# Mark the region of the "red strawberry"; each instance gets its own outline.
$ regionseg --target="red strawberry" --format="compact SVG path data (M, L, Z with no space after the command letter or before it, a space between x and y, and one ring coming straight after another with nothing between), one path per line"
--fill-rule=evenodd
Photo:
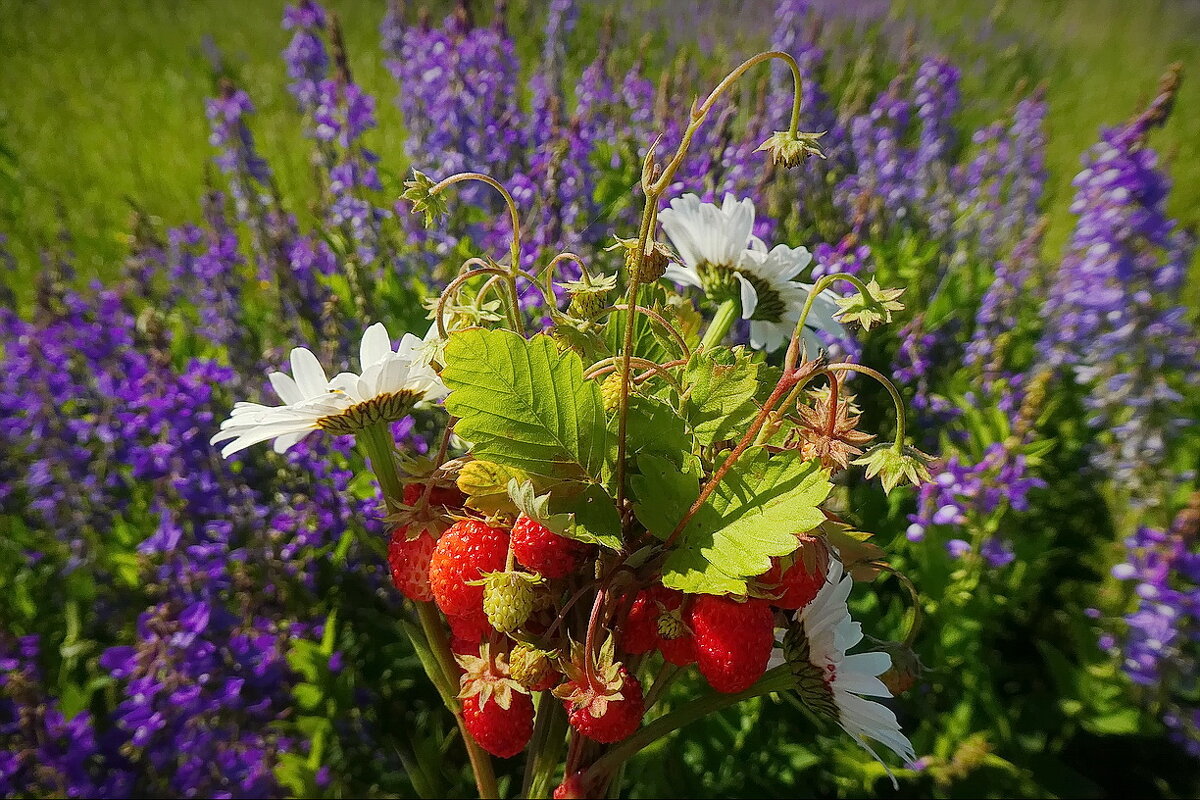
M430 506L440 506L452 509L461 509L466 498L456 486L435 486L430 493L429 502ZM410 506L415 505L425 489L425 484L419 483L410 483L404 486L402 497L405 504Z
M764 673L774 645L773 613L767 600L751 599L741 602L725 596L699 595L693 599L688 616L695 643L698 667L711 686L721 692L732 693L743 691L755 683Z
M565 777L562 783L554 789L553 796L554 800L581 800L588 797L588 793L583 778L584 773L581 771Z
M533 730L534 710L529 692L512 679L504 654L493 655L489 643L477 647L476 654L457 655L456 661L461 669L459 697L461 701L464 725L476 742L491 754L503 758L511 757L521 752L529 742Z
M772 606L783 609L799 609L805 607L813 600L826 580L824 572L810 571L802 559L797 560L789 567L785 567L785 560L774 559L772 568L758 579L766 590L775 598L769 602Z
M654 650L658 643L658 617L659 611L655 598L655 590L658 586L640 591L631 607L621 634L620 644L623 651L633 654L640 654Z
M388 559L394 584L398 590L411 600L422 602L431 602L433 598L429 582L429 564L437 542L436 538L426 531L422 531L413 538L408 538L408 528L400 527L393 530L388 551Z
M534 710L530 695L512 692L509 708L503 708L494 696L482 701L480 695L473 695L462 699L462 711L465 727L478 744L491 754L500 758L509 758L522 752L529 741L533 730Z
M627 673L623 666L617 668L615 689L599 686L589 689L575 681L570 681L554 691L556 695L563 697L570 725L581 734L598 742L611 743L625 739L638 729L644 712L644 700L641 686L637 678Z
M477 645L494 630L488 621L486 615L481 606L478 610L462 615L448 615L447 620L453 637Z
M696 659L693 637L684 623L682 608L685 598L683 593L657 585L640 592L632 607L624 629L623 649L631 653L642 653L657 648L669 662L682 666L693 663Z
M591 552L592 548L581 542L559 535L532 519L521 514L512 528L512 545L516 559L524 566L539 573L545 578L562 578L576 571Z
M502 571L505 567L510 536L505 531L475 520L460 520L447 529L439 540L431 558L429 575L432 594L440 609L448 616L478 615L483 613L484 586L470 583L480 580L485 572Z

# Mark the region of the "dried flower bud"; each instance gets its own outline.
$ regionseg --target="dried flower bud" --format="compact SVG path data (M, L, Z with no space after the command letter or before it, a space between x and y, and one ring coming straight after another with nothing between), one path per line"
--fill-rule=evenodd
M825 132L803 132L777 131L762 144L756 151L766 151L771 155L773 163L789 168L797 166L810 156L825 158L816 140L825 134Z

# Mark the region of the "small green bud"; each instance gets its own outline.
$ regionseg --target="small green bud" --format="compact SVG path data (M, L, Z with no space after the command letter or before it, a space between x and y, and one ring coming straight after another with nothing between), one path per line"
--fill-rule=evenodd
M908 445L897 447L895 443L884 443L874 447L863 456L851 463L865 467L865 478L870 479L878 475L886 494L902 482L916 486L931 479L929 467L934 457Z
M881 322L891 323L892 319L892 312L903 310L904 306L896 299L906 290L902 289L883 289L873 277L866 285L867 295L860 291L852 295L834 299L840 309L836 317L840 322L847 323L857 322L865 332Z
M652 240L647 243L646 250L642 259L638 260L638 238L624 239L616 237L617 243L605 249L609 250L624 249L627 280L641 284L654 282L662 277L670 263L679 259L665 244Z
M413 204L412 213L425 213L424 223L427 228L432 226L435 221L446 214L448 210L446 200L439 195L431 191L437 183L420 171L414 170L412 179L405 181L405 191L401 194L402 199L407 200Z

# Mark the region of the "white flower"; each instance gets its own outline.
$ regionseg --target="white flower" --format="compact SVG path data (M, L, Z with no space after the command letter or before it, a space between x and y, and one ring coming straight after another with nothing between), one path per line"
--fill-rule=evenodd
M326 375L315 355L305 348L294 348L291 353L292 376L279 372L270 373L269 379L284 405L268 406L246 402L238 402L228 418L222 423L220 432L210 439L212 444L228 441L221 451L223 457L228 457L254 444L274 438L274 451L282 453L319 428L321 419L343 413L351 402L346 396L331 392Z
M285 405L271 407L250 403L238 403L211 443L227 442L221 453L226 457L257 443L273 438L275 451L282 453L313 431L320 429L337 435L354 433L372 424L390 422L403 418L420 402L442 399L448 391L425 357L427 343L411 334L405 334L396 350L392 349L387 331L381 323L375 323L365 332L360 345L360 374L344 372L329 380L315 356L304 347L292 350L292 367L294 378L278 372L270 375L270 380Z
M752 234L755 212L751 199L735 200L732 194L726 194L722 206L702 202L695 194L688 194L674 200L659 214L664 230L685 263L668 267L664 276L678 283L702 289L713 300L719 302L736 297L740 302L742 319L750 321L752 347L773 351L788 342L812 286L793 280L812 262L812 256L805 247L792 248L781 244L768 251L766 245ZM838 309L832 294L822 293L815 302L806 321L804 335L808 351L815 354L824 344L816 331L823 331L838 338L845 336L845 330L832 316Z
M860 643L863 637L860 623L853 621L848 610L847 599L853 584L851 576L844 573L841 562L835 558L830 560L826 581L812 602L795 614L796 625L785 637L783 650L798 679L801 698L815 711L833 717L852 738L878 760L884 763L866 740L871 739L887 747L908 763L915 761L915 753L892 711L867 697L891 697L890 692L878 677L891 667L891 657L885 652L867 652L849 655L846 651ZM783 663L784 656L778 653L772 662Z
M727 192L721 207L708 203L702 203L696 194L687 194L672 200L669 208L660 212L659 217L663 228L683 261L685 266L670 265L664 276L679 283L707 290L701 274L711 268L733 269L738 265L746 249L765 251L766 247L753 233L755 209L749 197L738 201Z

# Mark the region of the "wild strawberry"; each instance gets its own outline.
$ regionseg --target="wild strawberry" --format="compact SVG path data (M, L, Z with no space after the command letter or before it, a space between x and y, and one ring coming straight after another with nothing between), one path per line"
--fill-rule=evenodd
M591 552L592 548L583 543L555 533L540 523L522 514L513 526L511 534L512 547L517 561L527 568L536 571L544 577L553 579L562 578L576 571Z
M771 605L783 609L799 609L808 605L815 597L825 580L825 572L811 573L800 560L787 567L786 560L778 559L773 562L772 568L758 579L766 591L774 598L769 601Z
M483 609L489 622L494 629L502 633L510 633L525 623L537 604L537 595L536 588L542 581L540 576L514 571L486 572L481 580L472 582L472 584L482 585L484 590Z
M530 740L533 728L534 708L530 696L522 694L513 694L509 708L503 707L494 697L486 702L475 696L462 699L462 711L464 724L468 732L482 748L498 758L510 758L522 752Z
M683 593L657 585L640 592L632 607L625 626L621 647L631 653L641 653L657 648L669 662L682 666L692 663L696 660L693 638L684 621L682 608L685 598Z
M480 647L478 656L465 655L455 658L463 671L460 681L463 721L467 730L479 745L490 753L501 758L512 757L524 750L532 734L534 713L532 699L525 689L512 679L503 654L493 655L487 643Z
M471 582L480 580L485 572L496 572L504 569L508 550L508 533L475 520L460 520L446 530L439 540L430 561L430 586L433 596L439 607L447 616L463 616L482 613L484 588Z
M654 595L654 587L639 592L631 607L625 623L621 630L621 650L631 654L639 654L648 652L656 648L658 641L658 615L659 611Z
M620 373L614 372L607 376L601 384L600 393L603 407L607 413L612 413L617 410L619 406L622 387L622 379Z
M553 668L551 659L556 655L522 642L515 645L509 655L510 675L517 682L531 691L543 691L553 688L562 676Z
M469 642L477 647L480 642L494 632L481 605L481 607L463 615L447 615L447 619L453 638Z
M724 596L698 595L693 600L688 613L688 620L694 637L699 670L713 688L726 693L740 692L754 684L764 673L774 645L774 627L772 610L767 600L749 599L743 602Z
M611 743L627 738L639 727L644 711L644 700L640 683L618 662L614 662L614 642L610 637L603 646L591 671L585 670L582 648L577 647L573 659L563 665L570 680L554 689L554 695L562 699L567 710L569 724L581 734L601 743Z
M436 486L430 491L429 506L439 506L450 509L461 509L465 500L465 495L453 484L448 486ZM409 483L403 487L402 499L405 504L411 506L416 504L425 490L425 483Z
M437 541L435 537L422 529L412 539L408 535L409 527L398 527L392 531L388 552L388 560L394 585L408 598L420 602L431 602L433 598L429 583L429 564Z

